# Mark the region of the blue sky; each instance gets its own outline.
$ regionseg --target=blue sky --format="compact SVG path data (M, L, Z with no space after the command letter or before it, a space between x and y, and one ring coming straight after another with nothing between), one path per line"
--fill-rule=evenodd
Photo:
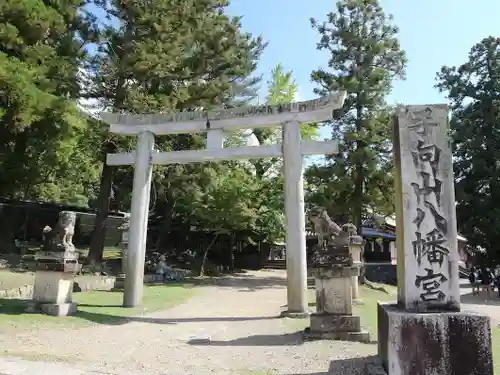
M395 81L393 90L388 99L389 103L419 104L442 103L447 99L434 88L436 73L442 65L457 65L466 61L468 52L473 45L489 35L500 36L500 0L475 0L472 7L470 0L380 0L385 12L394 15L394 21L400 28L399 38L402 47L406 52L409 60L406 81ZM317 32L311 28L309 20L311 16L320 21L325 20L327 13L335 9L336 0L232 0L228 12L233 15L243 15L243 29L255 35L261 35L269 44L260 61L257 74L264 74L264 79L261 89L261 100L267 95L265 81L269 78L271 70L281 61L286 70L292 70L299 89L299 100L314 99L313 89L315 85L310 82L311 71L320 67L326 67L328 54L316 50L316 44L319 39ZM322 128L321 137L329 136L329 129Z
M392 94L388 99L390 103L419 104L446 102L446 98L434 88L436 73L442 65L457 65L465 62L468 52L473 45L488 35L500 36L500 0L476 0L472 2L468 0L381 0L381 4L386 12L394 15L394 22L400 27L400 42L408 57L407 80L400 82L396 82ZM299 87L299 95L302 100L314 98L313 90L315 86L310 81L310 72L319 67L326 67L328 55L315 49L319 34L310 27L309 18L313 17L321 21L326 19L326 14L335 9L336 0L232 0L229 12L235 15L243 15L243 29L257 35L262 35L269 44L259 64L259 74L264 74L265 79L269 79L269 72L280 61L287 70L292 70ZM261 95L265 98L265 86Z

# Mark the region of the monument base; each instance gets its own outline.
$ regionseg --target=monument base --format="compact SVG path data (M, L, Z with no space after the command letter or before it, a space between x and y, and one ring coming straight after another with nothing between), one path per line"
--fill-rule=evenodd
M378 303L378 355L388 375L427 375L431 374L448 375L468 375L472 374L493 375L492 349L490 319L488 316L459 312L414 313L405 310L392 303Z

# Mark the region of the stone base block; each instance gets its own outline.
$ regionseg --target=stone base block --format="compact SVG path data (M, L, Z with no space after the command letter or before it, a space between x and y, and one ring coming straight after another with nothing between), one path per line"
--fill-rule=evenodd
M33 295L33 299L35 302L61 304L72 302L72 297L74 278L75 275L63 272L43 271L37 271L35 275L35 279Z
M60 304L42 304L41 307L41 311L46 314L48 315L57 316L68 316L76 314L77 310L77 304L75 303L64 303Z
M352 305L351 282L351 277L341 277L337 278L315 278L316 300L316 309L318 313L322 314L324 313L338 315L352 315Z
M67 316L74 315L77 311L77 303L64 303L60 304L48 303L42 303L34 301L30 301L27 306L26 313L42 313L53 316Z
M396 304L386 303L378 303L378 355L388 375L428 375L432 374L447 375L469 375L474 374L493 375L492 349L490 319L486 316L468 313L452 312L420 313L414 313L398 308Z
M312 314L310 318L310 330L314 332L357 332L361 331L361 326L360 317L356 316L348 315L317 314L316 314Z
M355 276L360 276L360 268L356 266L356 267L351 266L345 267L337 266L339 267L332 266L328 267L315 268L315 278L318 279L345 278Z
M304 341L325 340L351 341L365 343L370 343L370 333L366 331L352 332L326 332L312 331L309 327L304 330Z

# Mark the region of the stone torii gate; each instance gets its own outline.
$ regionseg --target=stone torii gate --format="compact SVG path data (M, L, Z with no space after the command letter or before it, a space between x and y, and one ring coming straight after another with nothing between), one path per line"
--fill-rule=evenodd
M338 152L338 141L323 141L301 140L300 123L331 120L333 111L342 107L345 99L345 92L337 92L318 99L275 106L257 106L214 111L199 111L160 115L124 115L112 113L103 113L101 119L110 125L110 132L138 137L137 150L129 153L107 154L107 165L135 165L130 222L127 265L123 303L124 307L134 307L141 303L143 292L143 278L152 170L153 164L182 164L211 161L276 157L284 157L284 174L285 206L287 233L286 237L287 257L287 291L288 309L286 313L293 315L308 314L306 245L305 240L305 215L303 185L303 155L334 154ZM276 126L282 123L283 133L283 144L223 148L224 130L229 130ZM155 152L154 147L154 135L207 132L207 149L169 152Z

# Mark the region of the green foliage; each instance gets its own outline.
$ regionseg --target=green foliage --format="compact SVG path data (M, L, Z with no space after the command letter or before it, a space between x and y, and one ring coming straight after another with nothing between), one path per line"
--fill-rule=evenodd
M193 209L193 214L204 224L206 228L219 233L227 233L233 230L251 230L255 228L257 217L257 210L254 204L253 200L257 195L259 186L253 175L242 168L228 166L222 169L206 171L212 174L211 182L205 186L203 194L198 201L194 202Z
M331 122L333 138L341 140L339 156L328 160L325 166L316 166L308 171L309 193L309 200L331 208L331 213L335 216L348 216L359 228L363 214L368 207L381 213L392 213L392 204L391 157L391 144L389 140L389 111L386 107L385 98L391 90L392 80L398 77L404 78L406 60L404 52L400 48L397 36L398 29L392 24L392 16L386 16L378 0L343 0L337 2L336 11L328 14L326 23L319 23L312 18L311 23L321 36L317 47L330 53L327 70L320 69L312 73L312 79L321 86L315 91L320 94L338 90L345 90L347 94L344 107L337 112L335 120Z
M0 29L0 196L24 199L59 201L79 199L87 193L86 186L92 175L92 163L85 162L76 174L74 159L82 157L81 141L89 124L75 104L79 94L78 68L85 57L84 44L93 38L93 20L83 11L84 1L72 0L61 2L45 2L37 0L4 1L0 6L0 17L2 21ZM86 183L82 185L77 179L86 176Z
M472 47L467 61L457 67L443 67L437 76L439 90L447 93L452 109L451 125L454 153L455 186L457 205L457 220L460 232L467 238L471 246L481 246L487 249L491 261L500 259L500 251L497 245L500 240L500 212L497 203L500 198L500 129L500 100L498 94L500 90L500 38L488 37Z

